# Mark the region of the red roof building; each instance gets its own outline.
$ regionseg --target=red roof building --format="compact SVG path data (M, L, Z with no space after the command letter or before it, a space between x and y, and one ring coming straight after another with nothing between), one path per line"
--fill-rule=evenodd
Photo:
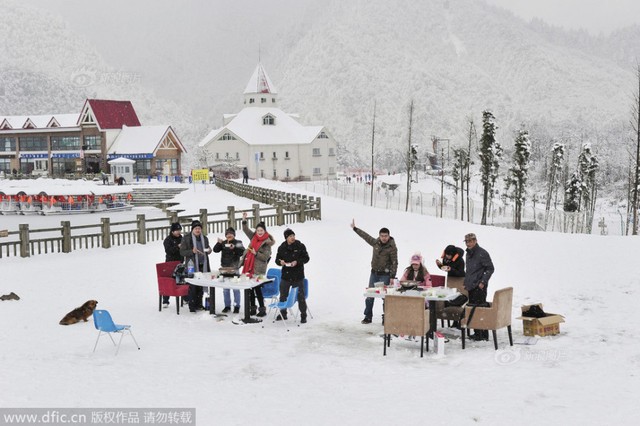
M78 125L82 124L87 118L87 112L91 113L95 122L101 130L114 129L122 129L123 126L134 127L142 126L130 101L103 100L97 99L87 99L80 115Z

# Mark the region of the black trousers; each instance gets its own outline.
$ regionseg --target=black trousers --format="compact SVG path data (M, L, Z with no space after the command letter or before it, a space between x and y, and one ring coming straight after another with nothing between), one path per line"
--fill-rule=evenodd
M304 292L304 279L297 281L293 281L281 280L280 285L280 302L286 301L288 297L290 289L294 287L298 288L298 295L297 299L299 308L301 313L301 318L306 318L307 313L307 309L306 300Z
M256 305L256 299L255 301L256 297L258 302L259 307L264 308L265 306L262 290L262 285L261 285L254 287L251 292L252 292L252 296L250 300L250 306L255 307Z
M469 305L477 305L482 306L486 304L487 292L487 288L486 283L483 290L477 287L469 291ZM488 338L488 330L477 330L473 329L476 334L480 334L487 338Z

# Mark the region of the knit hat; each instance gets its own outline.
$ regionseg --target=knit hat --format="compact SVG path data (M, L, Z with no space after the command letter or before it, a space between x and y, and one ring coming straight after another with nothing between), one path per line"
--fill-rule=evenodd
M452 256L456 254L457 252L457 250L455 246L453 245L449 245L445 248L444 253L446 255L450 255Z
M260 222L256 225L256 229L258 228L262 228L266 233L266 228L265 223L261 221L262 222Z
M417 253L413 255L412 254L410 263L413 264L422 264L423 259L421 255L418 253Z
M170 231L173 232L178 230L182 230L182 227L180 223L176 222L174 223L172 223L171 226Z
M192 230L197 227L200 227L202 230L202 223L198 220L193 220L191 224L191 228Z
M284 232L284 238L286 239L291 235L295 235L295 232L289 228L287 228Z
M225 236L229 234L231 234L235 236L236 234L235 229L232 227L228 227L230 228L227 228L225 232Z

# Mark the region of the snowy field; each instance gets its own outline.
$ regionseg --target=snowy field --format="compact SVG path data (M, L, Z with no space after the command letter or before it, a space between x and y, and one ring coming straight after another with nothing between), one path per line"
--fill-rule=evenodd
M366 207L323 196L322 221L293 225L297 238L307 246L311 259L305 270L310 282L309 306L314 318L287 333L279 324L237 326L228 319L220 323L204 312L175 314L175 305L158 313L155 263L164 261L163 242L20 258L0 258L2 276L0 294L17 293L22 300L0 302L1 332L0 407L196 407L198 425L281 424L295 423L316 425L465 424L507 425L635 424L640 414L635 398L640 391L640 333L636 317L640 270L637 238L589 236L507 230ZM373 235L387 225L399 248L400 268L408 266L411 254L420 250L431 273L435 271L434 260L448 243L461 246L464 234L475 231L479 244L490 252L497 270L489 285L489 299L497 288L514 286L513 318L519 316L521 304L543 302L545 310L566 316L559 336L540 338L535 345L509 347L506 330L498 331L499 351L494 351L492 342L469 342L464 352L452 333L443 358L429 353L420 359L419 343L394 339L384 358L382 352L381 302L376 301L373 325L360 325L364 307L363 291L368 281L371 248L348 227L353 217L359 227ZM65 314L90 299L97 299L99 308L109 310L117 322L130 324L142 350L126 337L117 357L109 340L103 336L95 354L92 350L97 333L91 321L66 327L57 324ZM189 189L177 197L183 209L219 211L231 204L242 210L254 203L209 186L207 191ZM513 319L514 340L522 337L522 321ZM280 245L284 227L268 228ZM276 188L299 191L283 184L260 182ZM222 309L222 294L218 289L218 309ZM212 264L219 264L219 255L211 255ZM239 231L238 235L247 245L248 239Z

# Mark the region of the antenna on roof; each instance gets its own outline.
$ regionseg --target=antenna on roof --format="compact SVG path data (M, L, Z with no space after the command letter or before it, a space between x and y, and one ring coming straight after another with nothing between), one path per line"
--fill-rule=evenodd
M262 62L261 61L261 47L259 42L258 57L258 63Z

